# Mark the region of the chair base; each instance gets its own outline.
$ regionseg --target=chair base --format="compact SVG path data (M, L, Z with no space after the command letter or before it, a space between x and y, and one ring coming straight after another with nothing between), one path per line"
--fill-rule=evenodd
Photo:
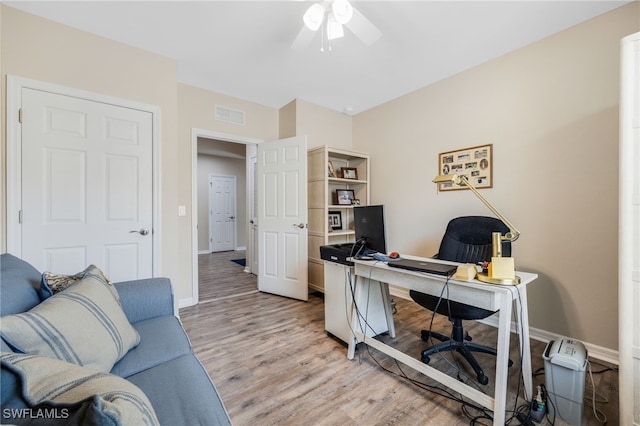
M436 332L425 330L421 331L422 340L429 341L432 337L443 342L421 351L421 360L427 365L430 361L430 356L439 352L456 351L464 357L476 374L478 382L483 385L487 385L489 380L471 352L479 352L497 356L497 351L493 348L471 342L471 338L462 330L462 326L454 321L453 334L453 339L448 336ZM509 359L509 367L513 364Z

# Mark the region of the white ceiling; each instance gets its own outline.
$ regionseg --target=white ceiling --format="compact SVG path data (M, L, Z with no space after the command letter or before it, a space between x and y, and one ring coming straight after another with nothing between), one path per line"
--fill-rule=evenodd
M382 37L368 48L346 28L344 38L332 41L332 52L320 53L321 37L319 33L305 50L294 50L290 48L302 25L302 16L312 1L237 1L71 1L3 1L6 5L174 59L177 63L178 82L278 108L297 98L341 112L355 114L519 48L625 4L630 0L580 1L455 1L352 1L353 5L382 31Z

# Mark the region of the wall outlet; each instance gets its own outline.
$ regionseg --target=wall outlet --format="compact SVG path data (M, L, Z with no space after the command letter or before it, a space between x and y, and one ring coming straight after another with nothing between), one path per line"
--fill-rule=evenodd
M178 216L186 216L186 206L182 205L178 206Z

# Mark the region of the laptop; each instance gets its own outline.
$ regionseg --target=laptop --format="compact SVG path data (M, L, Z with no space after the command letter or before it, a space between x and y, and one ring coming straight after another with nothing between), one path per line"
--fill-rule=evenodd
M415 271L447 276L454 274L457 269L457 265L444 264L440 263L421 260L400 259L388 262L388 266L403 269Z

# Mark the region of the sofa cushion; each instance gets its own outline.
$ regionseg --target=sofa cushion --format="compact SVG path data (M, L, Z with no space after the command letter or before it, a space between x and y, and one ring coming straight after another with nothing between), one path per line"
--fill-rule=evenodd
M123 377L127 377L182 355L190 353L191 346L187 336L178 319L172 315L168 315L147 320L132 324L140 336L140 343L115 364L110 373Z
M27 312L3 317L0 323L0 332L3 338L15 351L57 358L72 363L93 368L106 373L110 371L114 364L139 342L139 335L129 323L120 306L102 281L92 276L88 276L64 291L53 296Z
M0 281L2 284L2 296L0 299L0 316L9 315L26 311L32 308L41 302L41 298L38 292L40 286L41 274L30 264L8 253L0 254Z
M194 354L179 357L127 378L146 394L163 424L175 426L208 425L208 426L227 425L231 424L229 417L215 387L203 367Z
M28 410L19 410L26 407L6 405L3 400L2 420L16 421L47 416L47 420L51 425L51 418L63 420L65 425L71 424L84 425L88 424L103 425L155 425L159 424L152 406L145 394L133 384L119 377L49 358L22 354L2 353L0 357L3 371L10 371L15 377L14 386L21 391L20 395Z
M41 294L47 294L54 295L70 287L87 276L93 276L97 279L102 280L108 289L120 304L120 298L118 293L113 284L99 268L94 265L90 265L84 270L75 274L71 275L56 274L49 272L42 273Z
M114 284L120 296L123 310L132 324L141 321L160 316L171 315L175 315L174 302L172 285L170 279L157 277L158 278L142 279L132 281L120 282Z

